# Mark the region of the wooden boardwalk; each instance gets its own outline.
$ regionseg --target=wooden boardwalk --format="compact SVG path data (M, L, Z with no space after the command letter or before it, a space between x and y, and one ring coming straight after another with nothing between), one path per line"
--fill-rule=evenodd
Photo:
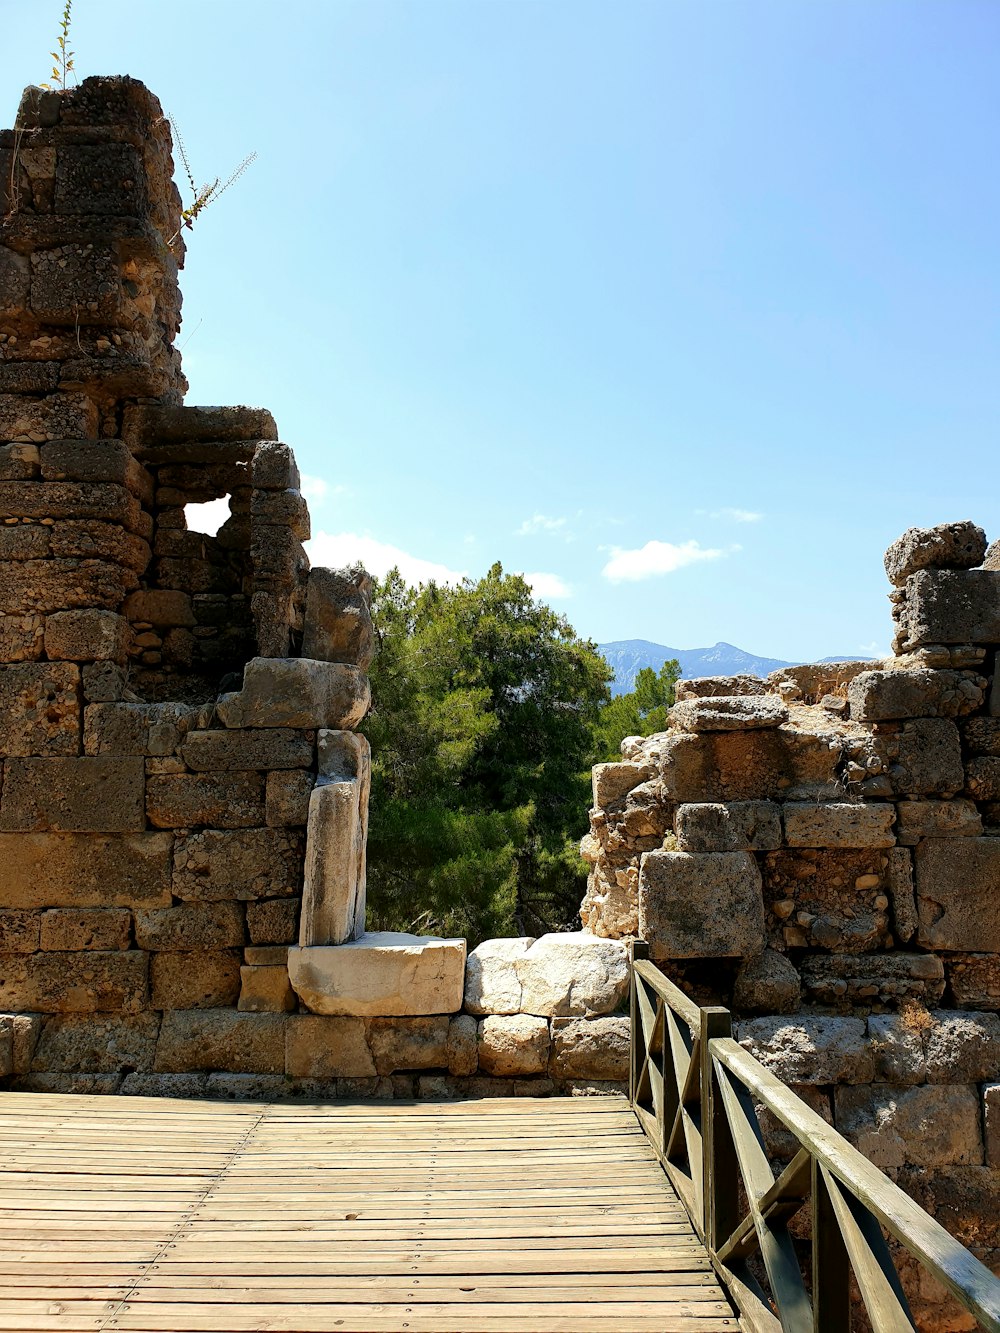
M0 1330L112 1330L223 1333L251 1330L411 1333L590 1333L594 1330L636 1333L737 1333L738 1324L711 1271L707 1257L626 1103L615 1099L491 1100L459 1103L243 1104L0 1092Z

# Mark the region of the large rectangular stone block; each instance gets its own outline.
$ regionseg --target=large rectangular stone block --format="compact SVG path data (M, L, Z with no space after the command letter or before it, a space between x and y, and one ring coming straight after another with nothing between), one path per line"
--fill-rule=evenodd
M148 1004L147 953L135 950L119 951L68 952L0 955L0 1007L17 1011L52 1013L106 1011L138 1011Z
M898 802L897 810L898 840L901 845L917 845L923 838L976 837L983 835L982 817L972 800L955 798L947 801L925 800L911 800Z
M830 733L806 729L797 718L780 727L745 731L670 735L660 750L660 765L666 799L686 803L708 803L770 799L834 799L841 790L837 769L841 750L831 722Z
M47 657L51 660L86 662L109 660L124 665L131 642L131 635L128 623L123 617L111 611L90 608L51 613L46 619L44 644Z
M356 938L364 932L366 897L366 848L371 767L370 748L366 739L350 732L320 731L319 752L320 779L310 796L300 936L301 945L334 945Z
M98 950L123 950L129 947L132 920L130 912L124 908L103 907L74 909L60 908L47 909L41 915L40 947L46 951Z
M124 486L107 483L47 482L0 482L0 518L81 519L96 519L120 524L130 531L142 533L146 525L140 520L140 503Z
M44 621L43 617L29 613L14 615L0 615L0 663L16 663L36 661L42 657L43 651Z
M925 717L959 717L972 712L982 704L986 680L969 671L935 670L925 668L893 671L874 670L861 673L850 684L848 694L852 719L871 722L894 719L909 719Z
M373 1077L376 1071L374 1061L366 1040L364 1020L357 1017L339 1017L301 1014L288 1018L286 1028L286 1060L285 1071L290 1077L322 1079L341 1077Z
M32 832L47 830L62 832L119 832L142 831L145 826L144 797L144 766L141 758L103 755L94 757L29 759L13 758L5 761L3 794L0 800L0 830Z
M137 580L131 571L106 561L93 559L48 559L0 562L0 614L44 613L82 607L96 607L117 611L126 594Z
M555 1018L552 1024L552 1056L548 1069L554 1078L622 1082L628 1080L630 1041L629 1019L625 1015L599 1018Z
M199 950L194 956L191 951L155 952L150 961L151 1006L161 1010L231 1007L239 998L241 957L239 949ZM196 911L192 908L169 910Z
M47 481L66 481L91 484L99 482L120 485L149 504L153 498L153 480L151 475L132 455L125 444L116 440L85 441L73 440L59 440L41 445L39 452L42 477Z
M229 770L286 770L311 767L313 759L313 745L310 739L300 731L276 728L248 731L192 731L186 738L181 752L185 765L198 772Z
M880 729L870 742L871 753L883 764L892 792L898 796L934 796L951 797L963 789L965 781L959 732L956 723L950 719L932 718L904 722L893 730Z
M14 908L60 907L149 906L170 904L172 835L168 833L144 833L115 836L107 835L46 833L34 834L0 833L0 901Z
M789 802L783 806L785 841L791 847L836 848L885 848L893 846L896 840L893 831L895 808L887 804L828 804L809 802Z
M785 1083L815 1085L872 1083L875 1071L873 1050L863 1019L849 1017L802 1015L757 1018L738 1024L737 1039L745 1049Z
M655 958L747 956L761 953L765 945L764 920L760 873L753 855L747 852L693 854L656 849L642 856L639 883L639 920L641 937L648 942Z
M134 755L161 757L172 755L180 744L187 729L199 717L199 710L180 703L143 703L114 701L88 704L84 711L84 750L87 755Z
M209 1010L188 1009L164 1012L155 1058L155 1072L185 1072L203 1070L250 1074L282 1074L285 1067L285 1027L287 1020L284 1015L243 1013L231 1009Z
M292 987L310 1010L322 1014L369 1016L399 1016L455 1013L462 1007L466 947L465 940L415 936L401 933L378 932L338 946L289 948L288 967Z
M32 953L38 950L40 939L41 914L36 911L0 907L0 953Z
M19 663L0 667L0 754L7 756L48 755L77 755L80 743L80 669L73 663Z
M126 1017L94 1013L83 1016L52 1017L45 1023L31 1063L32 1073L68 1072L77 1073L94 1073L118 1071L125 1068L145 1072L151 1070L159 1027L159 1015L150 1013Z
M135 917L136 944L141 948L156 951L183 952L241 947L244 941L244 917L242 904L234 902L188 904L136 910ZM197 969L197 959L191 965Z
M838 1087L835 1092L836 1128L880 1170L891 1170L905 1166L936 1167L965 1163L978 1164L984 1160L977 1089L967 1086L920 1086L903 1089L887 1084L875 1084L870 1087Z
M679 805L676 812L675 828L679 851L697 853L776 849L781 846L782 836L780 808L776 803L768 801L737 801L725 803L696 803Z
M263 779L259 772L228 772L220 773L183 774L148 777L146 785L146 809L150 824L159 828L189 828L205 825L225 829L261 826L264 822Z
M1000 571L979 569L961 570L925 570L911 575L906 581L902 625L910 648L925 644L977 644L988 645L1000 643Z
M42 398L27 397L14 393L0 393L0 444L11 442L41 443L48 440L72 438L91 439L98 437L99 413L95 402L82 393L55 393Z
M371 700L367 675L356 666L291 658L254 658L245 666L243 688L237 693L221 696L216 711L227 728L271 728L276 727L353 729L363 719Z
M915 848L915 879L919 922L917 942L923 948L959 952L1000 952L1000 838L926 839Z
M185 901L251 900L296 895L302 890L303 840L300 833L282 829L260 829L235 831L206 830L177 839L174 854L173 893Z

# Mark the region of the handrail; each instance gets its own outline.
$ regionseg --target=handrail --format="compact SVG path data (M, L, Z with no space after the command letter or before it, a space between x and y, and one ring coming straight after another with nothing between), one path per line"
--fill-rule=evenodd
M731 1014L721 1007L700 1008L649 961L646 947L638 940L632 948L630 1102L748 1329L760 1333L850 1333L850 1275L852 1271L875 1333L917 1329L882 1229L897 1242L992 1333L1000 1333L1000 1280L896 1185L733 1039ZM775 1178L754 1104L763 1105L801 1146ZM811 1284L807 1286L787 1223L804 1206L811 1208L812 1238ZM755 1256L763 1265L768 1291L748 1261Z

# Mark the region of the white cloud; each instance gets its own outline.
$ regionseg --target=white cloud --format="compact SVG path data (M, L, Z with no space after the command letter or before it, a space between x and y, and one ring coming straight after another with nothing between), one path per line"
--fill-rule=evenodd
M876 641L858 645L858 651L862 658L883 658L891 655L883 646Z
M755 523L761 521L764 517L763 513L735 507L724 507L716 510L699 509L694 512L700 516L706 516L713 519L720 519L743 523Z
M552 573L536 572L534 573L524 573L522 577L528 583L536 597L543 600L553 599L558 600L569 599L572 595L572 587L560 576Z
M724 557L729 552L716 548L704 548L694 539L680 544L651 540L641 548L629 550L616 547L611 547L611 557L601 571L604 577L614 582L639 580L670 573L690 564ZM729 550L739 550L737 546Z
M302 495L308 500L320 503L337 495L344 494L347 488L342 485L331 485L322 477L302 473L301 477L300 488Z
M184 506L185 520L189 531L214 536L231 515L228 497L203 503L192 503Z
M515 535L522 536L543 534L569 536L566 532L567 519L563 517L554 518L537 513L523 521Z
M389 543L381 542L374 538L349 532L335 533L319 531L306 546L311 563L337 568L360 562L372 575L383 576L394 567L398 567L404 579L411 585L433 581L452 584L459 582L465 575L465 571L455 571L444 565L415 556Z

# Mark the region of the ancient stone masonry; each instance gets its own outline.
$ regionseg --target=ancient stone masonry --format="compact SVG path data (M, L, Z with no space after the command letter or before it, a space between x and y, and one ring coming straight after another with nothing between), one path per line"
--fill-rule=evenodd
M908 531L885 553L896 631L890 660L788 668L767 677L709 678L680 682L668 732L624 741L621 762L596 767L591 828L581 847L592 867L582 913L586 929L606 938L642 937L661 968L703 1003L722 1002L734 1009L742 1042L981 1257L1000 1267L1000 700L1000 550L971 522ZM974 1327L937 1292L922 1291L922 1329L955 1330Z
M366 573L310 568L302 546L310 527L294 458L266 410L187 406L175 338L180 322L180 199L173 184L169 129L156 99L134 79L102 77L65 92L26 91L13 129L0 137L0 1087L231 1096L444 1095L620 1088L627 1071L626 946L583 934L555 938L481 946L466 963L466 942L365 933L365 854L370 757L357 728L369 704L367 673L375 648ZM213 537L188 529L187 506L228 497L230 516Z

